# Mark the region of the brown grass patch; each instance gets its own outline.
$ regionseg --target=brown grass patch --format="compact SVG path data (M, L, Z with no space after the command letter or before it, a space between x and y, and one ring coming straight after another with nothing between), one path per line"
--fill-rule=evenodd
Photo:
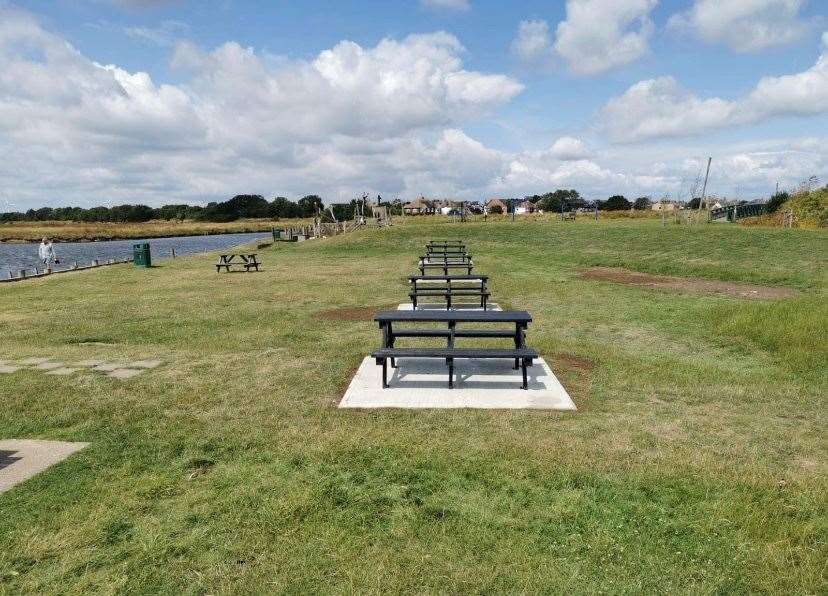
M325 320L340 321L371 321L379 310L383 310L383 308L373 307L352 307L348 308L341 308L317 312L317 316Z
M742 298L767 300L774 299L792 298L798 295L797 291L791 288L783 287L775 287L705 279L654 275L629 271L619 268L593 267L582 273L582 277L586 279L611 282L648 288L674 290L683 292L721 294Z
M553 362L557 367L560 366L569 369L581 372L588 372L595 368L596 364L591 360L573 355L568 353L559 353L553 355Z

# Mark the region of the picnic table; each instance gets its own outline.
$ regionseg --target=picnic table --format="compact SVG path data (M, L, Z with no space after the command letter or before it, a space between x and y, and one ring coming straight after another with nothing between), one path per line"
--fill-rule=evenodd
M448 386L453 389L454 359L514 359L514 368L522 370L522 389L528 389L527 369L538 356L538 352L525 346L525 332L533 317L526 311L380 311L374 318L382 333L382 346L371 355L381 367L383 388L388 388L387 364L390 359L392 368L396 368L396 360L403 358L432 358L445 359L448 366ZM514 348L458 348L454 346L456 338L506 338L514 340ZM395 343L398 338L445 338L448 345L444 348L396 348ZM514 328L501 329L474 328L457 329L458 323L491 324L508 324ZM410 325L424 323L447 323L447 329L431 328L394 328L397 323Z
M450 262L469 263L473 261L471 255L465 254L427 254L419 257L420 262Z
M252 268L259 272L259 267L260 263L257 259L257 253L239 253L237 254L223 254L219 256L219 261L215 265L218 273L224 267L229 274L231 267L240 267L249 272Z
M474 275L418 275L408 277L411 287L411 291L409 295L412 301L413 308L417 310L419 297L441 297L446 299L446 309L452 309L452 297L474 297L480 301L480 305L485 312L490 294L487 289L488 276Z
M473 272L473 264L471 260L467 261L447 261L433 262L420 260L419 267L421 275L425 275L427 270L435 270L440 271L445 275L449 275L449 270L460 270L465 271L468 276Z
M468 255L467 251L464 249L449 247L450 248L438 247L426 247L426 252L428 256L434 255L438 256L445 255L455 255L457 256Z
M427 246L436 246L459 245L463 246L464 242L461 240L430 240L427 244Z

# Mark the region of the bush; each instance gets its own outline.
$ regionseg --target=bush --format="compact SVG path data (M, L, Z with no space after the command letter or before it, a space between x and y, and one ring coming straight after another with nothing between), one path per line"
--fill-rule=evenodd
M790 199L790 195L786 192L782 191L775 194L767 201L765 205L767 213L773 213L777 211L782 205Z

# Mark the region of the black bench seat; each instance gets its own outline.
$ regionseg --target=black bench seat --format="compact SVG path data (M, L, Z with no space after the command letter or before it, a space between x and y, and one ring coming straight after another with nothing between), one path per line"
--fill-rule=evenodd
M456 329L454 333L454 338L499 338L512 339L516 336L512 330L484 329ZM450 337L451 331L447 329L395 329L393 333L395 337L429 338L430 337Z
M481 286L474 288L456 288L452 286L444 288L431 288L425 289L421 288L417 288L409 294L414 309L416 310L420 297L440 297L446 299L446 310L451 309L452 303L454 297L474 297L480 301L480 307L487 311L487 304L490 294L488 291L483 290Z
M424 276L426 270L435 270L442 271L444 275L448 276L448 270L465 270L467 274L471 274L474 268L472 262L467 262L463 263L459 262L441 262L437 263L427 262L420 262L419 267L420 273Z
M383 388L388 388L387 375L387 360L405 358L436 358L445 359L448 366L449 378L448 387L453 388L454 359L506 359L519 361L522 372L522 389L528 389L527 367L532 365L533 361L539 357L537 351L531 348L381 348L371 353L378 365L382 365L383 381Z

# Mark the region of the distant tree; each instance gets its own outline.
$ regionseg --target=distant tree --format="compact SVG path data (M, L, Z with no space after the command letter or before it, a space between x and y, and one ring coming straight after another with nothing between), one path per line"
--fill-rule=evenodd
M581 198L579 193L574 189L557 189L556 191L542 195L534 195L525 199L536 203L536 207L545 211L559 212L563 208L565 210L573 210L582 207L586 205L586 201Z
M701 197L695 197L688 201L687 206L688 209L698 209L701 201Z
M324 209L324 204L321 198L316 195L308 195L298 200L298 205L301 217L310 217L316 214L317 208Z
M297 204L284 197L275 197L270 204L269 213L271 217L282 218L294 218L300 216L300 209Z
M623 195L612 195L607 201L603 202L599 208L606 211L625 210L630 210L631 204Z
M652 204L651 198L644 196L636 198L633 204L633 209L638 210L646 210L650 208Z
M790 199L789 193L784 191L773 194L770 198L765 205L767 213L773 213L777 211L784 203Z

